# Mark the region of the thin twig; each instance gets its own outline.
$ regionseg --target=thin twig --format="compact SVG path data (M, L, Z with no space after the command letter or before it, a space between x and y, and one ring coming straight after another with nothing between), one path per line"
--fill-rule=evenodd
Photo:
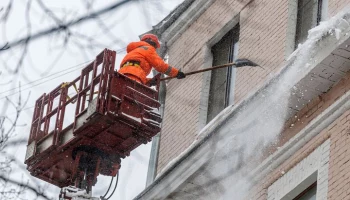
M12 42L8 42L8 46L11 48L21 45L27 42L31 42L38 39L56 32L62 30L64 30L68 28L96 18L96 16L99 16L110 12L113 11L123 5L127 3L129 3L134 1L136 0L124 0L107 7L92 13L91 14L82 16L76 19L61 25L52 27L43 31L33 34L24 38L22 38ZM4 50L0 52L0 53L6 51ZM0 45L0 46L4 46L5 45Z
M29 190L36 194L38 196L43 198L47 200L52 200L51 198L47 196L44 192L42 192L31 186L27 183L22 183L18 181L10 179L11 178L7 178L0 174L0 179L4 181L5 183L9 183L15 185Z

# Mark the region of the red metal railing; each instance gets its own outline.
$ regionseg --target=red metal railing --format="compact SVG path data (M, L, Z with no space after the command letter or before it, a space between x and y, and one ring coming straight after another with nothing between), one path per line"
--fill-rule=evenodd
M94 94L97 94L97 109L102 115L106 110L106 102L108 97L107 92L110 85L110 80L114 70L115 52L110 50L105 49L103 52L96 56L95 60L83 69L80 76L71 82L67 83L63 83L48 94L44 93L36 102L33 114L32 124L28 144L32 143L34 141L39 142L46 136L50 134L54 134L53 145L57 145L60 132L67 127L72 124L75 129L76 125L76 119L87 110L87 101L91 102L94 97ZM64 124L64 119L67 105L73 105L75 112L75 117L73 123ZM72 92L72 95L67 93ZM53 119L54 116L57 117Z
M86 174L87 165L91 164L91 158L96 158L93 171L90 167L90 187L98 174L110 176L115 176L121 166L120 159L130 155L130 152L142 144L150 141L160 130L161 117L158 112L160 105L158 99L160 74L156 76L157 83L156 90L127 77L114 71L114 67L116 52L105 49L102 53L96 56L95 60L85 67L81 72L80 76L71 82L63 83L48 94L43 94L36 102L30 135L27 148L26 163L31 174L36 177L58 186L63 187L73 184L77 185Z
M29 143L33 141L38 141L44 137L50 132L54 132L54 134L58 130L62 128L58 122L62 120L60 117L62 117L61 112L60 113L62 106L62 101L61 88L57 87L52 91L48 94L44 93L36 102L35 109L34 108L33 118ZM58 106L54 108L54 104L55 100L58 100ZM55 125L52 127L50 127L50 123ZM56 114L56 119L51 119L55 116Z

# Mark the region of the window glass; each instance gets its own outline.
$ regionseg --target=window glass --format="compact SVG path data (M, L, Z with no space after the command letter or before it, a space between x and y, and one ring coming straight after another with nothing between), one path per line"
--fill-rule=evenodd
M231 105L234 104L234 90L235 82L236 68L230 68L229 71L229 87L227 105ZM239 39L238 37L239 33L235 33L238 34L234 37L235 39L233 46L232 59L228 62L234 62L238 57L239 42L238 39Z
M322 16L321 10L322 0L298 0L297 22L296 33L296 48L299 43L303 43L307 38L308 35L308 31L312 28L318 25L321 19L321 14Z
M295 198L292 200L316 200L317 184L315 183L308 188Z
M211 71L211 78L208 109L208 114L207 119L208 123L211 120L227 106L233 103L235 79L235 69L231 67L227 67ZM234 61L237 57L238 53L239 29L239 24L230 31L216 44L212 47L213 61L213 66L216 66L229 63Z

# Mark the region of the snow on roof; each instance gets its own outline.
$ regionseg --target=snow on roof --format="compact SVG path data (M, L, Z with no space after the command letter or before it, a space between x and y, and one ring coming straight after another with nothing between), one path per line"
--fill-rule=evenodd
M182 14L182 13L186 11L187 9L195 0L184 0L182 3L177 6L174 10L170 12L170 14L166 16L163 20L158 23L157 25L153 26L153 30L151 32L159 36L161 36L163 32L171 26Z
M288 103L292 88L304 77L321 61L334 50L330 48L339 45L349 38L350 26L350 9L348 8L309 31L309 36L305 43L301 44L298 48L289 58L287 63L275 77L238 105L230 106L223 111L202 130L192 145L180 155L168 164L152 184L135 199L163 199L171 194L178 199L185 199L194 194L201 195L190 187L199 186L202 190L209 190L204 194L208 198L229 197L239 199L245 196L253 183L249 173L258 166L259 162L251 162L260 158L262 149L268 145L277 141L277 137L283 128L288 112ZM183 184L190 181L191 185Z

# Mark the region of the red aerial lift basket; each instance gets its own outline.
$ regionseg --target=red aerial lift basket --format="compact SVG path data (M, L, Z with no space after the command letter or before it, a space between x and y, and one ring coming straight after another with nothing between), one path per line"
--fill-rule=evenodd
M160 132L161 117L158 112L160 105L158 101L159 77L155 89L136 82L121 74L114 71L116 52L106 49L83 69L80 76L71 82L61 84L48 94L44 93L36 102L27 149L25 161L28 169L32 175L59 187L64 187L72 185L82 188L81 181L84 177L84 169L90 171L90 177L88 185L93 185L98 174L110 176L115 176L120 168L120 159L129 156L130 152L140 145L149 142L153 136Z

